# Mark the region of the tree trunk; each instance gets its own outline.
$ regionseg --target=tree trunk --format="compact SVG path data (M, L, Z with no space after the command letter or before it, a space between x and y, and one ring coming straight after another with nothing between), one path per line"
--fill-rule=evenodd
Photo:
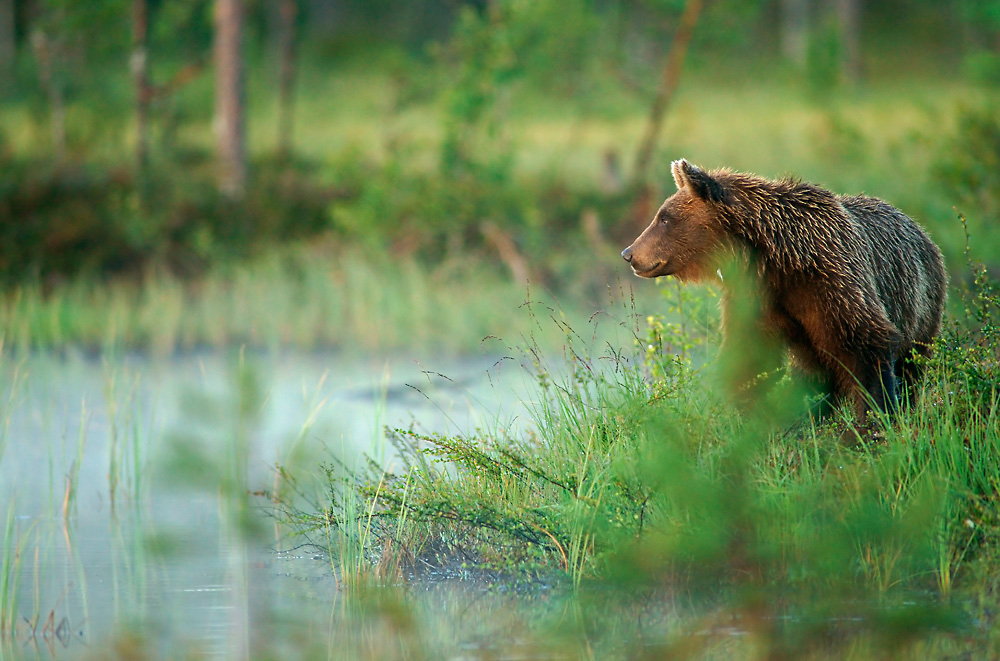
M809 0L781 0L781 41L782 53L785 58L800 69L804 69L807 61L808 45Z
M0 0L0 80L13 78L16 52L15 13L15 0Z
M683 65L693 32L703 5L703 0L687 0L662 72L661 81L651 111L645 134L638 151L633 175L633 183L644 186L653 153L666 111L679 83Z
M136 117L136 164L140 177L147 171L149 148L149 110L152 94L148 71L148 0L133 0L132 7L133 29L133 47L131 66L135 87Z
M215 127L220 168L219 179L221 192L235 198L241 198L245 192L247 173L245 139L245 100L242 44L243 0L216 0L214 57L216 72L216 104Z
M840 39L843 50L842 69L845 80L849 83L855 83L860 79L861 73L860 20L861 0L836 0L835 9Z
M295 49L297 36L296 23L298 12L298 0L280 0L279 13L280 28L278 45L280 62L279 75L278 155L282 159L288 159L292 153L294 114Z

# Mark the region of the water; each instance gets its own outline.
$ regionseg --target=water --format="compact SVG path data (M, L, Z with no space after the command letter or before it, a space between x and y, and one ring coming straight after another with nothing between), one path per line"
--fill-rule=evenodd
M324 487L316 466L335 457L349 462L365 451L391 468L394 457L383 441L383 425L449 433L527 424L523 402L531 390L530 377L516 362L492 356L461 360L377 360L330 354L202 355L159 362L135 356L116 359L35 356L19 361L5 355L0 366L0 423L4 424L0 458L0 521L13 521L1 547L10 585L0 604L6 605L8 630L0 637L0 652L67 658L101 656L100 650L133 648L160 656L193 655L228 659L261 650L338 656L330 637L345 630L345 622L365 622L344 599L323 548L289 536L266 512L276 483L275 463L293 467L303 489L321 502ZM500 606L477 587L467 594L454 590L449 602L466 613ZM443 635L458 647L480 644L467 626ZM427 605L442 599L429 587Z
M304 501L323 503L328 487L318 466L334 459L350 462L365 451L391 470L395 457L383 439L382 427L416 427L425 432L460 433L530 425L528 408L536 387L529 371L513 360L491 356L462 360L378 360L333 354L232 354L191 355L168 361L35 356L19 361L0 357L0 658L108 658L468 658L667 657L674 653L664 640L705 658L735 658L754 650L755 636L775 628L736 601L676 591L668 584L622 593L591 585L568 598L542 576L525 588L457 565L385 589L345 590L324 550L325 540L291 537L268 512L274 490L284 488L273 467L281 463L297 475ZM859 616L829 620L829 630L855 637L872 624L864 613L878 612L858 602ZM775 627L811 627L812 620L798 621L776 609Z

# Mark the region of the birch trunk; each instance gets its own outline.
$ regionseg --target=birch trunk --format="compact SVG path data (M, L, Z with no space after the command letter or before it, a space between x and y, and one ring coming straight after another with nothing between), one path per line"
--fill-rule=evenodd
M216 96L215 127L220 170L219 175L220 188L222 192L235 198L241 198L245 192L247 175L245 136L245 99L242 42L243 0L216 0L214 57L216 72L215 92Z

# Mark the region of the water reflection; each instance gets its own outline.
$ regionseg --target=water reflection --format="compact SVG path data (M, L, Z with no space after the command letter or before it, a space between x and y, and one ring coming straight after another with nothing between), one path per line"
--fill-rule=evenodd
M414 361L374 361L331 355L209 355L157 362L129 356L117 360L40 356L0 362L0 395L4 445L0 445L0 497L11 517L3 542L0 644L6 652L25 656L90 657L112 648L164 656L244 657L254 650L337 653L329 637L342 629L346 613L327 555L290 538L261 512L276 487L275 463L294 464L299 475L334 455L349 458L364 449L391 463L390 451L380 446L382 425L451 432L518 423L526 373L495 358L435 362L433 371ZM325 486L317 480L306 487L321 493Z

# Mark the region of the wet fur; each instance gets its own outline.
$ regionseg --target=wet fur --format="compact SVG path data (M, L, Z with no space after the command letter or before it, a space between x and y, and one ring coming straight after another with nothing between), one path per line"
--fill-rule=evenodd
M913 351L927 355L941 324L947 281L941 251L915 222L887 203L867 196L842 196L813 185L790 179L775 181L726 170L704 171L681 159L671 166L678 191L664 202L645 231L622 254L641 278L671 275L687 281L718 280L717 271L723 270L723 332L728 337L732 330L728 318L736 302L725 271L741 270L752 276L759 291L760 331L779 336L788 344L798 365L821 376L837 398L852 401L859 416L866 414L871 399L879 410L893 412L900 396L898 381L909 387L919 376L919 367L908 359Z

